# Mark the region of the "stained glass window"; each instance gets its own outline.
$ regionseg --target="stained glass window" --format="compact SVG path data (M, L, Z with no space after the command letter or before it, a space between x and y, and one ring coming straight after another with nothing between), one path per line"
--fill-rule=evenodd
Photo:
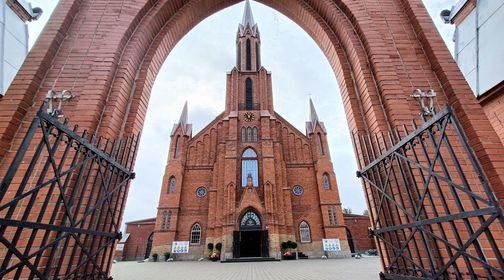
M247 129L247 139L249 142L252 141L252 129L253 128L249 127Z
M252 178L252 183L254 187L258 187L258 164L257 155L253 149L252 148L248 148L243 152L242 157L242 187L245 187L247 184L247 179L250 175Z
M311 238L309 225L304 221L303 220L300 224L299 228L300 234L300 238L302 243L306 243L311 242Z
M256 213L252 211L249 211L245 213L241 220L240 225L243 227L248 227L261 226L261 223L259 218Z
M172 176L170 179L168 193L174 193L175 189L176 181L175 177Z
M253 130L253 142L257 142L258 138L258 131L256 127L254 127Z
M194 224L191 230L191 236L190 243L193 244L200 244L201 234L201 229L200 225L196 223L197 224Z
M241 132L241 136L242 142L246 142L246 128L244 127L242 127Z
M304 188L301 186L297 185L293 187L292 192L293 190L294 195L299 196L301 196L304 192Z
M204 187L198 187L196 191L196 195L199 197L204 197L207 193L207 189Z
M329 178L327 173L324 173L323 176L323 183L324 189L328 190L330 189L330 185Z

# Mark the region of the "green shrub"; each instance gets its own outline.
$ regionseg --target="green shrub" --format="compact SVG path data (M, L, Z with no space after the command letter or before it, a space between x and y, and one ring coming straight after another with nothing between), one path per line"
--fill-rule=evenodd
M220 252L222 248L222 243L218 242L220 243L218 243L215 245L215 249Z
M208 250L211 252L214 248L214 244L212 243L208 243L207 246Z
M169 253L171 252L165 252L164 254L165 260L168 260L169 259L171 254Z

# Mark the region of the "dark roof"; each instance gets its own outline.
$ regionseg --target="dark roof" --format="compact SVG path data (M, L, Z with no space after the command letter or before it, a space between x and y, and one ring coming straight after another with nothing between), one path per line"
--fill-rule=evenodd
M352 214L343 213L343 216L346 217L364 217L368 218L370 217L366 215Z
M134 221L126 222L126 224L142 224L155 223L156 218L154 217L155 218L151 218L139 220Z

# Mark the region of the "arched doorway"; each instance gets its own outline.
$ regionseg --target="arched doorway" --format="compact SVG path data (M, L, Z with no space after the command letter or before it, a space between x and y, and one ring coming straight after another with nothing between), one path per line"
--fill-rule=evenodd
M253 209L249 209L242 215L239 221L239 230L234 232L233 239L233 258L240 258L269 257L268 242L268 230L262 230L262 223L260 217Z
M152 248L153 234L152 232L149 236L147 241L145 254L144 259L148 259L150 256L150 255Z
M353 253L355 253L355 248L353 240L353 237L351 231L347 228L346 227L347 239L350 249L350 252Z

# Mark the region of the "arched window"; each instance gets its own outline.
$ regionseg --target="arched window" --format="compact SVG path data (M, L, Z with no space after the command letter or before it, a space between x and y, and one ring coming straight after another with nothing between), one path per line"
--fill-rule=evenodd
M245 104L246 110L252 110L253 108L253 84L252 79L248 78L247 78L245 82Z
M246 70L251 70L251 44L250 39L247 39L246 44Z
M311 238L309 225L304 221L302 221L299 226L300 238L301 243L307 243L311 242Z
M193 244L200 244L201 236L201 226L197 223L192 226L191 233L190 243Z
M258 187L258 164L257 155L255 151L251 148L248 148L243 152L242 157L242 187L245 187L247 184L247 180L249 176L252 178L252 184L254 187Z
M317 133L318 144L319 146L321 156L322 155L326 154L324 153L324 149L322 140L321 135L320 133Z
M237 52L237 68L241 70L241 52L242 54L241 49L241 42L238 43Z
M174 176L173 175L170 179L168 193L174 193L175 191L176 180Z
M254 127L253 130L253 142L257 142L258 140L258 131L256 127Z
M247 228L249 229L261 227L261 222L258 216L254 211L250 210L243 215L243 216L240 222L240 228Z
M259 43L257 42L255 43L256 53L256 69L259 69L260 67L260 50Z
M178 158L179 157L180 149L180 136L177 136L175 146L174 158Z
M249 127L247 129L247 139L249 142L252 141L252 129L253 128Z
M241 132L241 138L242 142L246 142L246 128L244 127L242 127Z
M323 183L324 189L329 190L330 188L330 186L329 177L327 173L324 173L323 176Z

